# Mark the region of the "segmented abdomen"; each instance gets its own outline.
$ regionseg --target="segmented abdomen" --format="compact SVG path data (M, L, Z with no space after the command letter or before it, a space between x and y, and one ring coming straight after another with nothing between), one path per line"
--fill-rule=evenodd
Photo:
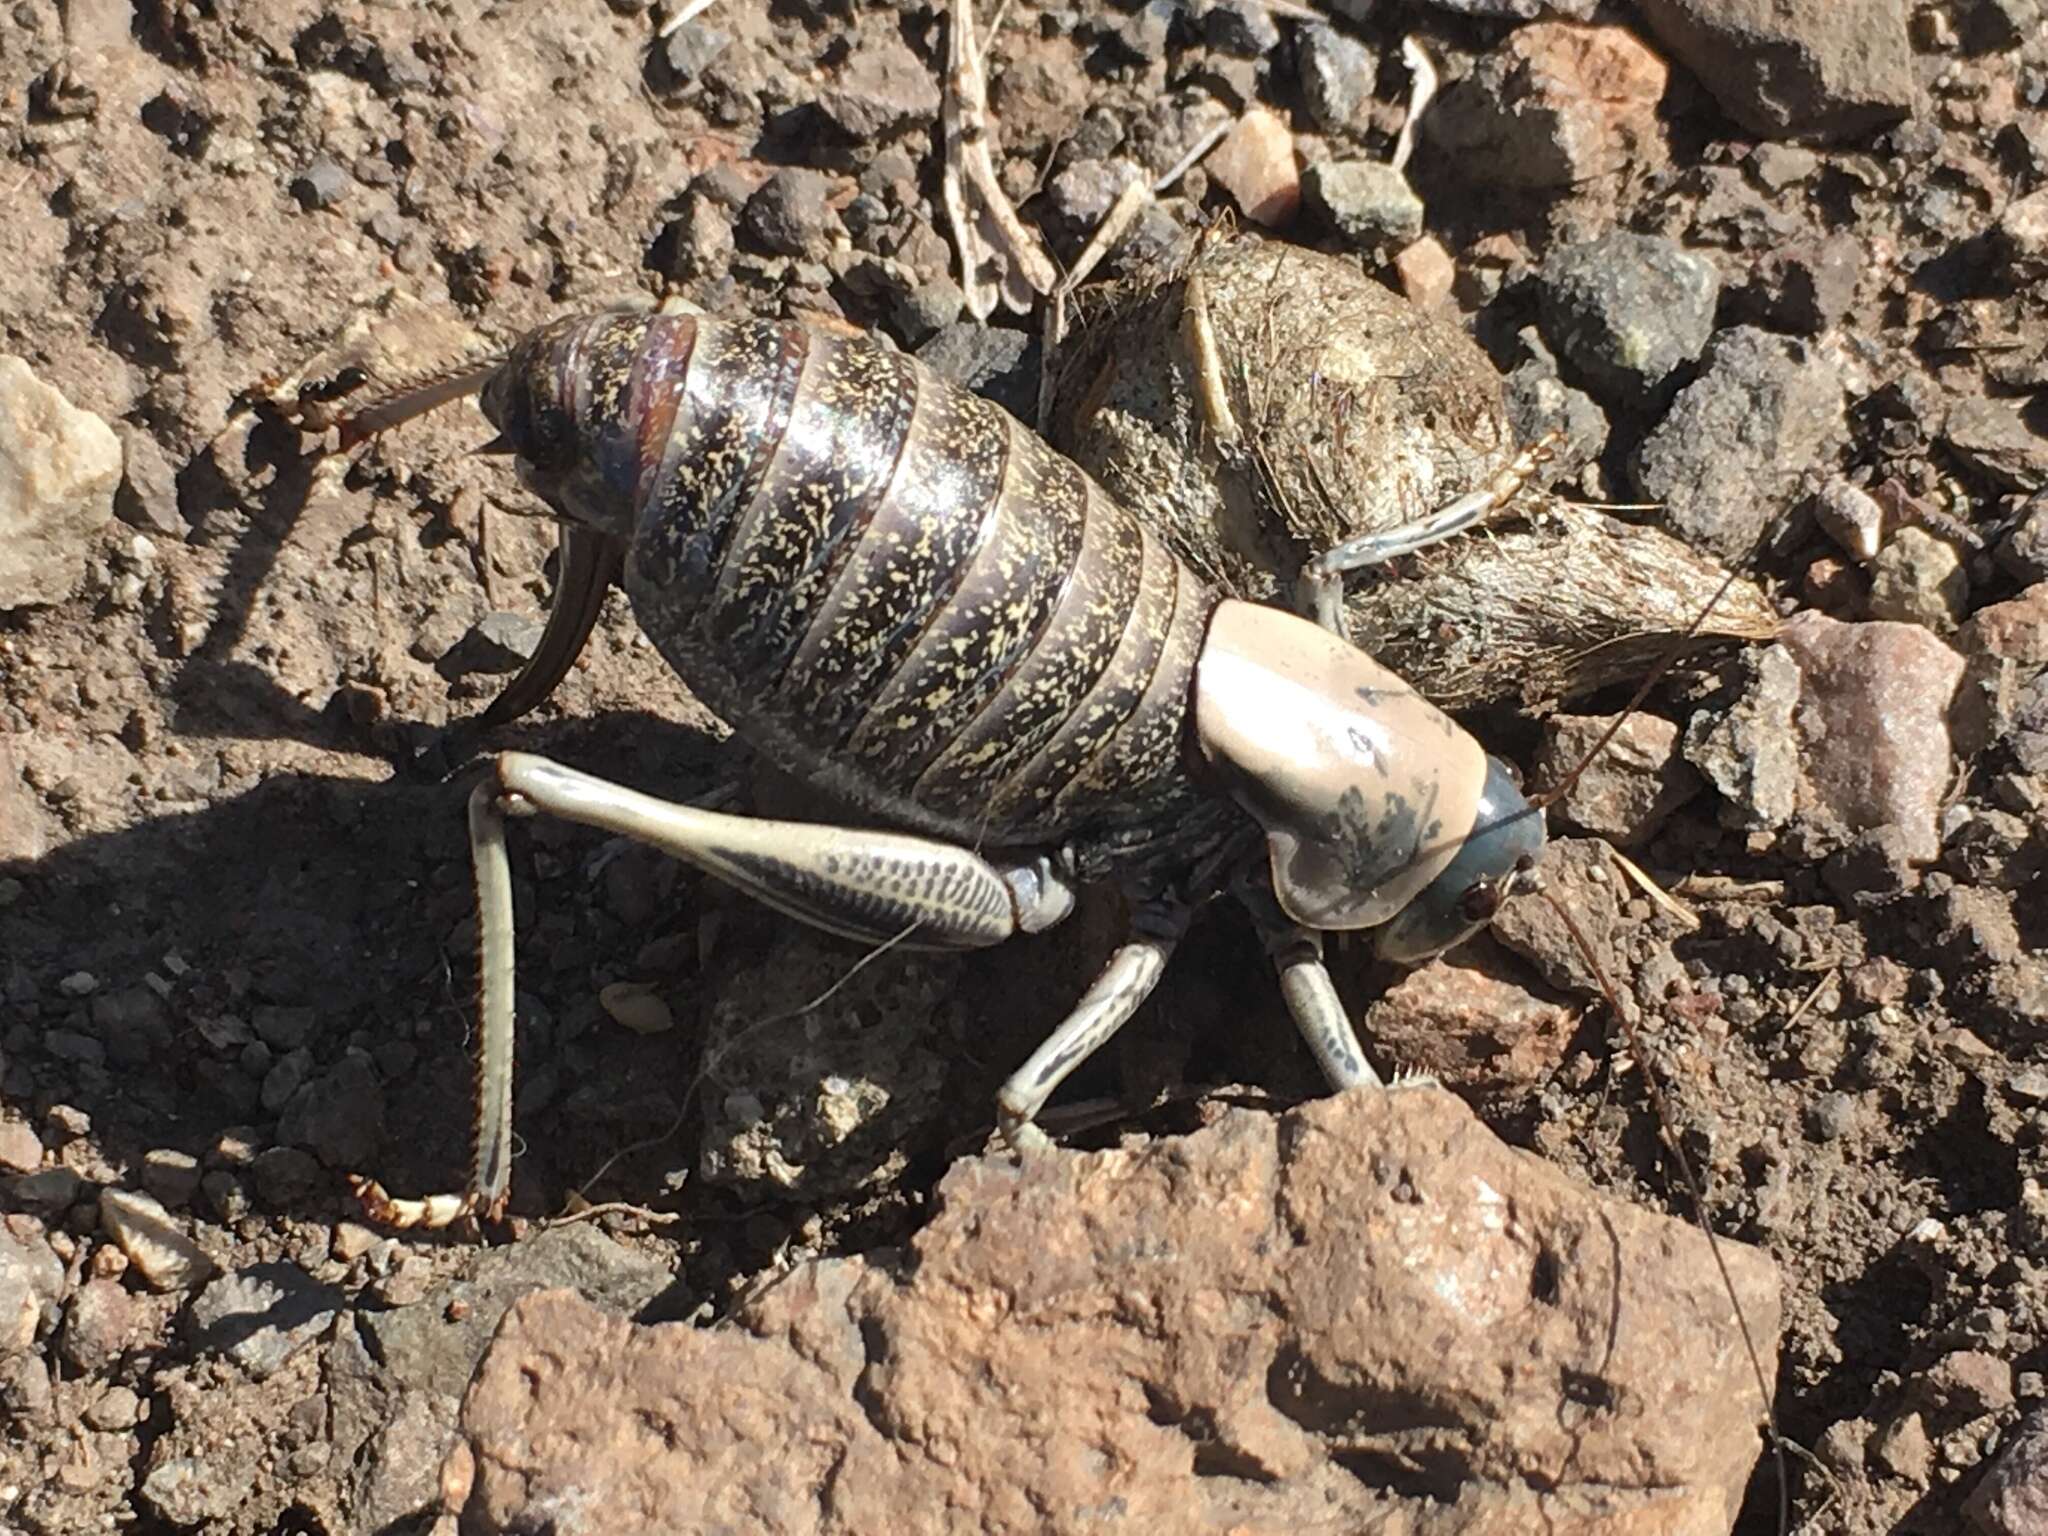
M694 692L774 761L850 802L902 822L991 847L1045 845L1092 833L1118 846L1168 837L1199 800L1183 773L1182 741L1194 665L1216 597L1077 467L996 407L876 343L792 324L612 315L587 320L560 333L558 378L609 493L635 505L626 583L643 627Z

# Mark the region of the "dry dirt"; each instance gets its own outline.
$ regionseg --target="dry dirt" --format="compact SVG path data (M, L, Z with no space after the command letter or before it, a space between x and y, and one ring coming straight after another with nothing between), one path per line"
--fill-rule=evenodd
M403 1517L447 1425L378 1423L396 1360L428 1377L443 1345L383 1336L374 1346L238 1355L99 1235L99 1186L159 1194L224 1271L290 1265L282 1294L322 1328L340 1304L397 1314L474 1261L464 1243L365 1231L342 1180L361 1170L406 1193L450 1186L466 1162L472 925L460 771L475 742L444 728L481 708L511 663L477 621L544 608L552 533L498 462L465 455L488 431L464 406L324 462L258 398L396 293L496 341L562 309L674 283L705 304L831 312L921 343L949 252L937 210L937 14L804 0L709 13L727 47L694 79L657 57L652 17L635 4L76 3L0 14L0 348L123 434L127 481L74 598L0 616L0 1088L12 1235L50 1286L32 1345L0 1359L0 1525L29 1531L326 1531L337 1507L374 1528ZM1831 857L1748 835L1699 798L1635 857L1670 883L1692 875L1703 927L1672 942L1691 997L1651 1026L1679 1134L1706 1171L1710 1223L1775 1254L1787 1281L1778 1422L1793 1443L1794 1523L1818 1532L1953 1531L1983 1461L2047 1391L2042 782L1993 749L1955 792L1979 826L1920 871L1865 843ZM880 956L822 1008L801 1011L861 956L596 835L540 824L521 841L522 1147L513 1209L534 1219L576 1198L650 1208L603 1218L649 1265L615 1293L649 1317L711 1317L798 1260L901 1244L951 1157L984 1143L992 1088L1094 970L1113 912L969 961ZM1442 244L1517 273L1567 235L1604 223L1698 236L1741 225L1738 193L1775 212L1771 241L1846 232L1868 267L1833 331L1860 340L1889 392L1851 405L1861 463L1961 490L1960 515L1995 541L2041 459L1954 456L1922 430L1927 404L2025 395L1986 376L1982 325L2041 323L1982 262L1997 214L2048 171L2042 57L1916 28L1921 138L1821 149L1813 196L1763 194L1737 170L1753 144L1689 84L1665 102L1672 165L1574 202L1492 196L1480 165L1422 151L1416 176ZM1020 194L1051 155L1175 160L1203 101L1258 98L1299 114L1292 31L1185 23L1148 56L1148 16L1010 6L994 103ZM1129 1104L1081 1141L1185 1130L1202 1113L1179 1085L1303 1099L1319 1081L1276 1005L1250 933L1221 911L1206 919L1153 1007L1066 1095ZM617 600L553 707L498 737L679 799L728 790L787 806L666 673ZM1525 974L1560 1035L1538 1074L1495 1078L1475 1097L1495 1130L1602 1186L1685 1213L1638 1069L1588 994ZM1509 28L1419 11L1344 27L1388 59L1408 26L1469 60ZM826 208L734 211L769 165L823 168ZM1807 524L1754 566L1791 600L1828 545ZM599 999L612 982L651 984L673 1017L648 1035L621 1028ZM1384 154L1403 85L1385 69L1357 136ZM1776 1474L1765 1460L1739 1530L1776 1529ZM1198 171L1168 212L1187 221L1229 203ZM1971 604L2009 599L2025 583L1984 558ZM1078 239L1051 193L1028 205L1069 257ZM1497 749L1530 760L1534 728L1488 717ZM1391 978L1354 967L1359 1013ZM1717 253L1736 269L1759 256L1733 235ZM1677 719L1713 682L1662 697Z

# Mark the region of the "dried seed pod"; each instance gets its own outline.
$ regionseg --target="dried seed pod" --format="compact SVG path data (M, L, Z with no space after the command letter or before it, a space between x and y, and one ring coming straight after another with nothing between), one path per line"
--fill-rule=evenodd
M1231 593L1289 603L1303 563L1346 538L1393 529L1490 482L1517 454L1498 371L1457 326L1419 310L1345 260L1244 234L1207 238L1185 268L1160 279L1081 291L1076 332L1060 359L1049 429L1056 443L1167 537L1182 559ZM1354 638L1447 707L1552 703L1643 674L1712 600L1727 571L1669 535L1529 491L1511 500L1483 531L1454 539L1408 562L1408 574L1354 577L1346 602ZM1769 638L1778 622L1767 597L1750 582L1735 581L1700 630L1702 640Z

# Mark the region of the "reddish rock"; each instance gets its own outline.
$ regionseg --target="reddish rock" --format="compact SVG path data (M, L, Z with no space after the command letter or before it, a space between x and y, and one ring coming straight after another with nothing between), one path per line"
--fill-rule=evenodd
M1597 838L1553 838L1541 864L1542 888L1519 893L1503 905L1489 931L1491 938L1532 964L1547 983L1575 996L1601 996L1603 981L1625 988L1634 970L1633 945L1641 926L1631 915L1611 848ZM1599 961L1600 974L1588 965L1557 907L1565 908Z
M1459 1092L1486 1100L1527 1093L1550 1078L1562 1060L1579 1014L1575 1007L1541 998L1509 979L1492 973L1470 947L1459 950L1457 965L1440 960L1409 973L1368 1008L1359 1030L1376 1058L1407 1071L1427 1073Z
M1301 203L1300 173L1291 131L1282 118L1262 108L1246 113L1202 163L1209 179L1228 193L1248 220L1270 228L1283 228L1294 220Z
M1237 1110L1196 1136L1110 1152L962 1161L941 1184L938 1213L905 1259L851 1258L802 1267L743 1306L729 1327L633 1326L560 1291L526 1297L508 1315L467 1396L444 1487L462 1499L462 1530L847 1532L937 1528L996 1533L1356 1530L1725 1533L1759 1451L1757 1392L1704 1239L1684 1223L1589 1193L1534 1156L1504 1147L1449 1095L1411 1090L1325 1099L1280 1119ZM1776 1272L1759 1252L1723 1243L1744 1310L1770 1364L1779 1320Z
M1904 0L1639 0L1637 12L1669 53L1689 68L1735 122L1763 137L1853 137L1910 115L1915 93Z
M1651 838L1669 815L1700 792L1704 781L1679 753L1679 727L1660 716L1634 713L1589 763L1587 758L1612 723L1612 717L1556 715L1547 722L1545 739L1534 768L1534 782L1545 786L1560 783L1583 761L1587 765L1561 803L1565 815L1575 826L1629 849Z
M1668 66L1627 28L1540 21L1517 29L1462 82L1448 91L1426 127L1447 150L1484 158L1484 180L1525 187L1562 188L1617 177L1630 170L1660 166L1668 156L1656 110L1668 84Z
M1423 309L1441 308L1449 299L1457 273L1455 260L1435 237L1425 235L1402 249L1394 258L1393 264L1403 293L1413 303Z
M2009 659L2020 665L2032 667L2048 666L2048 582L2034 584L2012 600L1980 608L1958 634L1958 643L1966 654L1979 654Z
M2016 598L1978 610L1957 633L1957 644L1965 658L1965 675L1951 715L1959 751L1975 753L2009 733L2025 708L2024 700L2048 666L2048 581L2029 587Z
M1801 613L1787 623L1780 638L1801 672L1801 691L1795 718L1801 753L1800 814L1821 825L1850 835L1888 825L1900 828L1908 857L1929 862L1940 853L1939 810L1951 776L1951 743L1947 717L1963 673L1963 658L1919 625L1884 622L1849 625L1814 613Z

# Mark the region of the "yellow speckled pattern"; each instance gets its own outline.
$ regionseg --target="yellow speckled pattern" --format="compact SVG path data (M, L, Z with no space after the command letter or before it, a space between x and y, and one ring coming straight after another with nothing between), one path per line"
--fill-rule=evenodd
M779 766L887 819L989 847L1069 846L1093 874L1221 836L1241 814L1188 782L1186 744L1194 666L1216 597L1153 536L1072 464L1002 411L878 343L783 323L609 315L551 328L526 377L550 375L551 399L572 419L574 442L552 473L529 463L530 481L560 509L630 541L625 582L644 630L694 691Z

